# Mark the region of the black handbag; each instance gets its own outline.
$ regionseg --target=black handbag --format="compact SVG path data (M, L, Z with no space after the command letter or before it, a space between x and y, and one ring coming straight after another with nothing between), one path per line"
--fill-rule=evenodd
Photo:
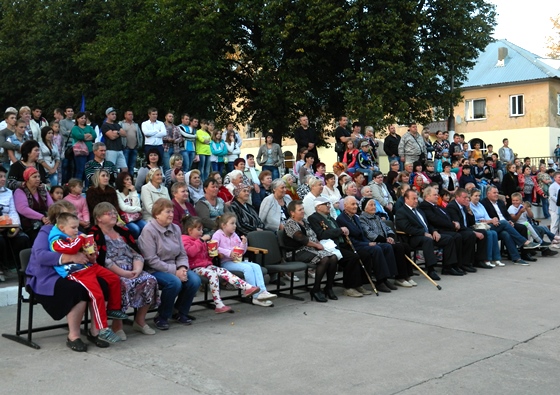
M64 152L64 158L66 159L73 160L74 158L74 153L73 148L71 145L67 147ZM68 145L69 140L70 140L71 135L70 133L66 141L65 146Z

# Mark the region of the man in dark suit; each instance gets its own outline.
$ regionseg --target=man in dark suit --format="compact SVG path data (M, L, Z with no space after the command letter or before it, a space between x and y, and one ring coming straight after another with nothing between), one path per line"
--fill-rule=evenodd
M487 240L486 231L482 230L475 231L471 228L476 222L475 218L470 208L470 201L468 192L462 188L458 188L455 192L455 199L448 204L446 208L446 211L452 221L459 224L458 232L463 238L467 235L473 235L476 245L476 253L468 258L477 267L488 269L494 268L484 262L487 260ZM464 251L468 253L470 251Z
M473 265L473 260L476 237L471 233L459 234L460 224L451 220L445 210L437 205L439 196L437 188L431 187L426 187L423 192L424 201L418 205L428 219L429 224L441 234L449 236L455 245L456 252L459 263L449 268L443 267L442 274L459 275L463 275L469 272L477 272Z
M348 229L340 227L337 223L335 219L330 216L330 207L331 201L324 197L320 196L314 200L314 204L316 212L309 216L307 219L311 227L316 234L319 240L331 239L335 242L342 255L342 259L338 261L338 264L343 267L343 284L345 289L344 294L351 297L360 297L373 293L363 288L363 284L368 282L364 272L361 267L359 260L360 256L352 250L351 246L347 242L345 237L349 235ZM365 253L362 259L365 268L371 272L371 257Z
M373 264L373 268L376 280L376 288L381 292L390 292L398 288L388 281L388 277L393 277L397 274L396 262L393 250L391 246L384 243L378 244L370 241L364 236L357 213L358 207L357 201L354 197L350 196L344 199L344 205L343 212L337 217L336 221L341 228L344 227L348 229L350 239L360 257L370 256Z
M511 221L511 217L507 210L503 201L498 198L498 189L493 186L489 186L486 193L487 197L480 201L485 208L488 214L495 222L491 224L495 227L499 237L504 243L512 261L517 264L527 265L526 261L536 261L536 259L530 256L526 250L538 248L538 244L531 242L527 239L527 228L520 224L515 224ZM521 256L517 250L517 247L522 247ZM509 226L504 225L509 224Z
M418 196L416 191L412 190L407 190L404 195L404 199L405 203L403 207L396 211L395 218L396 229L405 233L409 236L408 243L412 249L421 248L423 252L427 274L434 280L441 280L434 269L437 261L434 251L434 245L443 248L443 263L445 270L453 266L458 264L456 249L451 237L447 235L442 235L433 228L429 223L424 213L418 209Z

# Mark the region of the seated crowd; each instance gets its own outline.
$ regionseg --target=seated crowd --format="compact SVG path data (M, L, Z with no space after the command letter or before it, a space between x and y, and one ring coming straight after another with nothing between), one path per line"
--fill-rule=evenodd
M86 338L100 348L127 339L122 323L128 309L136 309L132 329L148 336L157 333L146 321L148 310L158 308L153 323L158 330L169 330L171 320L187 326L193 323L190 308L201 284L201 277L207 278L216 313L232 312L220 297L220 282L240 290L255 306L270 307L277 295L268 291L260 265L244 260L249 232L270 231L281 237L287 251L286 258L307 263L314 282L310 291L311 299L322 303L339 298L333 288L337 271L342 271L343 295L358 298L377 292L387 293L417 286L409 258L413 250L421 253L427 276L440 281L435 265L441 261L443 275L459 276L504 265L499 240L506 246L504 252L514 264L527 265L539 250L544 257L557 254L547 246L560 247L560 237L534 220L530 204L539 193L543 198L560 188L560 173L543 171L549 178L534 175L530 167L512 165L498 175L492 157L468 160L460 165L458 160L421 161L419 157L411 162L390 161L391 170L385 177L378 169L375 139L355 133L349 134L343 161L332 164L333 173L326 173L327 165L305 149L300 150L301 158L290 171L282 175L281 150L268 138L256 158L263 171L257 170L253 154L241 159L236 131L226 129L224 141L211 122L202 121L200 131L184 114L181 127L174 126L171 112L166 115L166 123L158 126L156 109L149 109L150 120L131 131L116 123L116 111L110 107L101 130L106 142L95 141L97 135L86 114L78 114L70 135L75 144L82 140L83 156L74 148L75 174L62 187L56 186L60 157L46 167L41 144L49 146L55 127L43 126L40 144L33 133L17 148L10 148L10 171L0 165L0 207L7 226L0 237L0 247L4 252L8 241L17 257L19 251L32 246L32 253L26 272L27 282L46 311L55 321L66 317L69 328L67 346L76 351L87 351L87 345L80 339L80 324L88 304L94 321ZM147 161L135 178L128 151L140 147L143 138ZM284 278L299 282L296 275L271 276L271 282L282 283ZM546 193L538 186L545 179ZM13 122L11 111L5 122ZM242 279L231 272L243 272ZM75 159L86 155L90 160Z

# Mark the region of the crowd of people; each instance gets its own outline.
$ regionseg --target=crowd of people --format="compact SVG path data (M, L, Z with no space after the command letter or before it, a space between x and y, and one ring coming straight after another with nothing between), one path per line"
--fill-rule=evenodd
M155 108L148 109L149 119L138 126L131 111L126 111L122 122L116 122L117 109L107 108L101 128L91 122L91 114L55 111L56 119L48 125L38 108L7 109L4 128L0 127L0 146L4 154L0 168L1 248L5 254L7 241L15 253L32 246L26 281L45 310L56 320L66 317L69 328L67 344L74 351L87 351L78 327L89 304L94 321L86 339L100 348L127 339L122 323L129 308L137 309L132 329L149 336L157 333L146 320L148 310L158 308L152 325L161 330L169 329L171 320L189 326L194 319L189 310L203 278L207 278L217 314L232 312L219 295L221 283L240 290L255 306L270 307L277 296L267 290L261 266L243 259L247 249L247 234L267 230L280 237L287 248L287 258L310 264L307 275L314 279L310 299L321 303L339 299L333 288L336 271L342 271L344 296L359 298L377 292L388 293L417 286L409 258L414 250L423 261L428 276L440 281L435 265L441 260L443 275L459 276L504 265L499 240L505 245L505 253L514 264L529 265L539 250L544 257L558 254L548 247L559 248L557 198L560 187L560 173L543 164L537 169L519 161L505 140L498 154L476 142L471 149L457 133L450 144L445 132L438 131L434 143L426 129L420 134L413 123L401 138L391 125L384 146L391 167L386 176L379 171L378 143L370 126L363 136L358 121L347 131L348 117L340 117L335 134L338 159L328 173L316 150L317 134L303 115L295 135L300 159L283 175L283 151L269 133L256 155L241 156L242 139L229 122L225 131L217 131L213 122L182 115L180 125L174 125L174 115L169 111L162 123ZM550 230L536 222L530 207L539 198L553 218ZM297 275L271 275L270 282L299 281ZM146 161L136 172L137 151L143 147ZM374 289L366 289L372 278Z

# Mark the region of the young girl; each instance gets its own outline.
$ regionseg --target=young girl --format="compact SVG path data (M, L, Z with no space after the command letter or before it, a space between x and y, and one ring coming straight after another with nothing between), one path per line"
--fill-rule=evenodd
M120 172L116 180L117 194L119 205L118 210L121 217L134 238L138 239L142 230L146 224L146 221L142 219L142 209L138 193L136 190L132 177L129 172Z
M81 180L76 178L73 178L68 181L64 188L65 195L64 200L67 200L75 206L77 211L77 215L79 219L80 230L84 231L90 227L90 215L85 197L82 194L83 184Z
M252 285L234 275L227 270L213 265L208 252L208 248L206 243L211 237L207 235L203 236L203 226L200 217L190 216L182 218L183 228L183 234L182 239L189 261L190 268L200 276L204 276L208 278L211 291L215 306L215 313L221 313L232 312L231 307L224 305L220 297L219 280L223 279L237 288L245 290L244 297L249 297L256 293L260 292L260 288Z
M246 261L241 262L233 260L239 260L243 254L237 254L234 251L235 246L243 249L243 253L247 251L247 240L245 236L240 237L235 233L237 218L235 214L227 212L218 219L218 226L219 230L214 233L213 239L218 241L218 250L221 261L221 267L231 271L232 270L242 271L245 279L251 284L256 284L261 290L253 295L252 304L265 307L269 307L273 306L271 300L278 296L267 292L261 268L258 264Z
M63 199L64 195L64 191L62 186L56 185L51 187L50 192L49 192L54 203L55 202L56 202Z

